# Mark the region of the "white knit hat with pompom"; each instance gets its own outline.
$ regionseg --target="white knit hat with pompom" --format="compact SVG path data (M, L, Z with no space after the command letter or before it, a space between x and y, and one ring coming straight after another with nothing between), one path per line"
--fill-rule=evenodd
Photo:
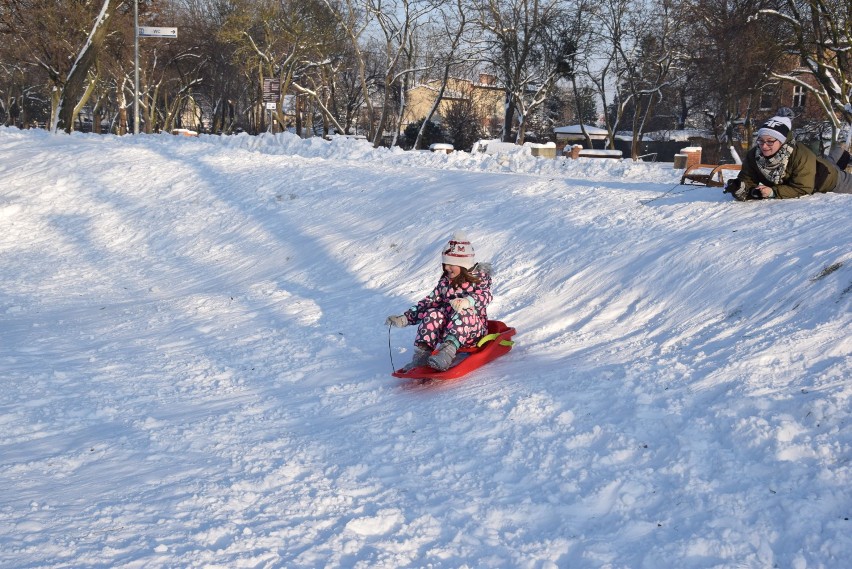
M476 264L474 248L467 237L465 233L456 231L445 248L442 253L442 264L453 265L470 269Z

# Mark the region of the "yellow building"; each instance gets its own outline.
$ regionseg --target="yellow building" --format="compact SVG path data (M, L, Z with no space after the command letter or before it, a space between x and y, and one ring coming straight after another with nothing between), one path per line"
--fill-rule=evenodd
M459 101L471 101L474 107L474 112L479 119L486 135L492 135L501 130L504 112L505 90L497 84L496 77L488 74L481 74L478 82L465 79L450 78L432 121L436 123L441 123L449 106ZM428 114L438 94L441 83L439 79L419 84L408 91L402 125L403 130L411 123L421 120Z

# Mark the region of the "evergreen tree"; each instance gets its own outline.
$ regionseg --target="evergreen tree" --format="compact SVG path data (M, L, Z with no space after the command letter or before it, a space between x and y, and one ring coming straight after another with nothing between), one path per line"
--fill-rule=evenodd
M426 121L426 125L424 129L422 141L423 147L427 148L432 144L445 142L445 136L441 126L431 121ZM401 145L406 149L412 149L424 119L419 120L409 124L404 131L404 143L401 139Z

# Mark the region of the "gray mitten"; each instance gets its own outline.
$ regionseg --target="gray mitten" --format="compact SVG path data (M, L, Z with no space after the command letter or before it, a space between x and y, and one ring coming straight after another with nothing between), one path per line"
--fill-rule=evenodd
M400 328L408 326L408 318L404 315L392 315L387 317L385 324L389 326L400 327Z

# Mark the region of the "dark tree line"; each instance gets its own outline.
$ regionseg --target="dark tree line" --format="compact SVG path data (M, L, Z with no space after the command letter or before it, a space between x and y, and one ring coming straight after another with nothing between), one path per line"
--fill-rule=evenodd
M667 128L710 127L720 139L734 138L737 125L748 125L764 96L781 85L798 85L817 99L834 134L852 117L844 111L852 89L852 4L844 0L398 0L138 0L140 25L178 27L178 39L144 38L140 40L139 120L145 133L182 127L224 133L289 128L305 136L332 132L365 134L375 145L398 141L409 88L428 80L446 86L452 77L474 77L483 72L495 76L504 93L504 114L499 129L504 140L524 141L531 132L545 132L560 121L594 122L597 107L609 132L631 131L636 143L643 132ZM133 1L127 0L0 0L0 117L6 125L29 126L35 123L55 130L98 129L103 122L110 132L127 133L133 123L134 79ZM474 136L464 121L482 121L472 109L459 106L447 112L456 138ZM262 88L265 79L276 79L282 90L271 109L264 104ZM437 105L418 124L429 123Z

